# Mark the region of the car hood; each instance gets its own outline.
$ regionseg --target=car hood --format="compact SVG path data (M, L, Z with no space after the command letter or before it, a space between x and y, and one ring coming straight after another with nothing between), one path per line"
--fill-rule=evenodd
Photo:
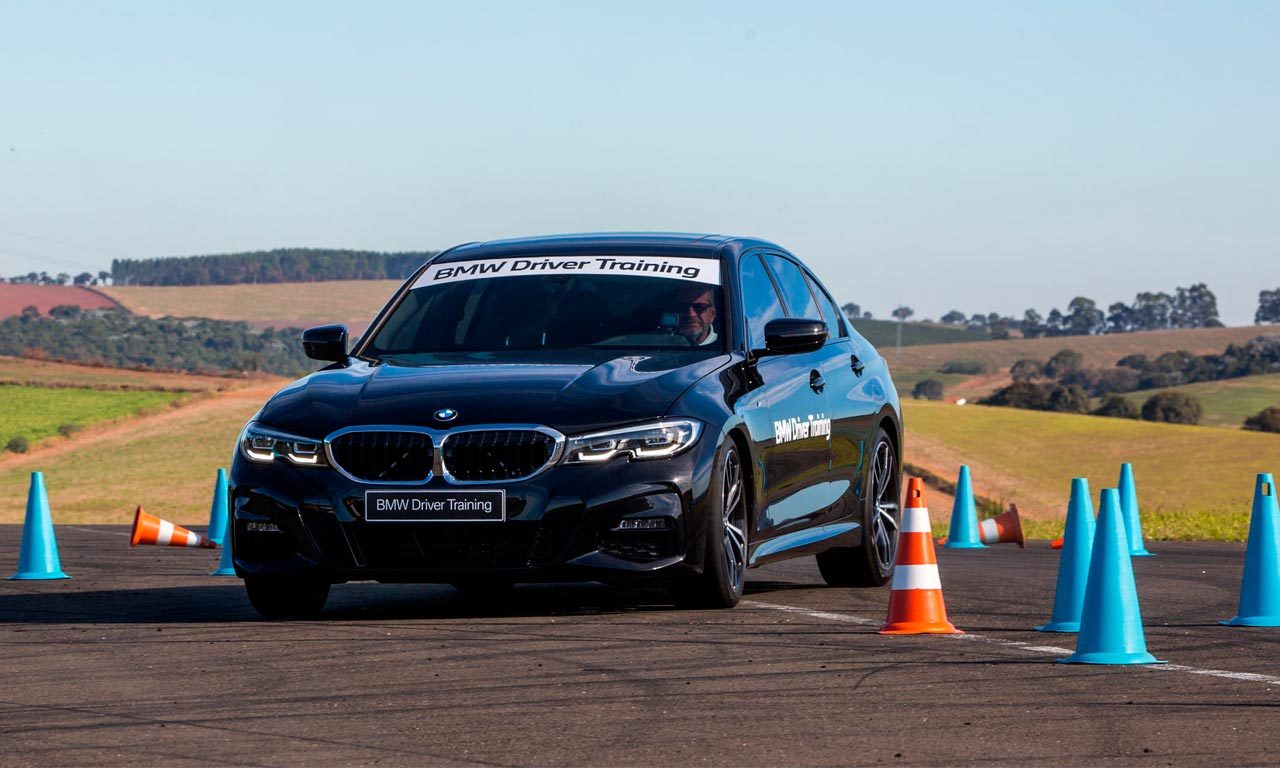
M421 356L410 365L351 360L349 365L325 369L301 379L273 396L255 418L261 423L299 435L319 438L345 426L381 424L448 428L478 424L511 423L542 424L570 434L662 416L691 384L729 363L729 355L693 350L676 352L620 353L615 350L577 350L570 352L512 353L492 352ZM437 409L457 410L457 418L444 423L433 418Z

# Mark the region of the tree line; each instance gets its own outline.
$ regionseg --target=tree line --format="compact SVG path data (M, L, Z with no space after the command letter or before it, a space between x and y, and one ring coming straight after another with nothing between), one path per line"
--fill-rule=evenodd
M1015 384L1042 380L1049 386L1078 387L1090 396L1100 397L1115 393L1174 387L1198 382L1215 381L1269 373L1280 373L1280 336L1260 335L1242 344L1229 344L1222 354L1199 355L1183 350L1164 353L1153 358L1143 354L1129 355L1119 360L1113 369L1086 368L1079 353L1069 349L1061 350L1046 362L1029 359L1018 360L1009 370Z
M300 282L372 279L404 279L438 251L384 252L328 249L292 248L255 252L146 259L116 259L112 261L111 278L116 285L191 285Z
M966 314L954 308L939 318L941 324L986 331L995 339L1009 338L1014 330L1026 338L1123 333L1141 331L1214 327L1222 327L1215 294L1202 282L1186 287L1178 287L1172 294L1164 292L1139 292L1132 303L1114 302L1105 311L1093 300L1086 297L1075 297L1064 311L1054 307L1043 317L1035 308L1027 309L1021 318L1001 315L997 312ZM1280 288L1260 291L1255 324L1280 324ZM849 318L872 317L857 304L851 302L842 306ZM913 308L899 306L890 314L896 319L905 320L915 315Z
M1046 361L1023 359L1014 363L1009 371L1012 382L980 402L990 405L1071 413L1091 413L1096 415L1191 424L1198 423L1203 411L1195 398L1180 392L1160 392L1147 399L1140 410L1121 393L1174 387L1193 383L1280 372L1280 336L1256 336L1244 344L1230 344L1222 354L1199 355L1183 350L1165 353L1153 358L1139 353L1120 359L1113 369L1085 368L1082 356L1074 350L1063 349ZM1271 408L1245 421L1245 428L1271 431L1280 424L1280 409ZM941 400L943 386L936 380L928 379L916 384L913 397ZM1095 409L1092 398L1103 398ZM948 363L941 371L946 372L952 364Z
M1008 338L1011 330L1017 330L1026 338L1123 333L1138 331L1214 327L1221 327L1216 297L1204 282L1187 287L1178 287L1173 294L1162 292L1139 292L1132 303L1115 302L1104 311L1089 297L1076 297L1069 303L1065 312L1055 307L1043 316L1033 308L1027 309L1021 319L994 313L966 316L958 310L952 310L939 319L945 324L987 328L994 338Z
M45 271L37 272L33 271L26 274L8 277L7 282L13 284L94 286L106 284L110 278L110 273L101 270L95 275L89 272L83 272L73 276L69 273L59 273L52 275ZM0 278L0 282L5 282L5 278Z
M258 371L287 376L299 376L316 369L317 365L306 357L299 341L300 328L258 329L246 323L196 318L151 318L129 314L121 309L83 310L74 306L53 307L45 317L32 305L18 315L0 320L0 354L112 367L178 371L206 374L222 374Z

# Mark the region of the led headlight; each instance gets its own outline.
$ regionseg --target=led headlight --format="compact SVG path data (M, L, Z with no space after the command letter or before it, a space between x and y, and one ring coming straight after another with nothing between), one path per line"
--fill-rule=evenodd
M674 456L686 450L696 442L702 429L702 422L690 419L671 419L630 427L567 438L563 464L601 463L622 455L633 460L659 459Z
M249 423L240 434L239 446L241 455L247 460L257 463L272 463L279 457L285 458L292 464L300 466L323 466L327 464L321 441L289 434L264 427L255 423Z

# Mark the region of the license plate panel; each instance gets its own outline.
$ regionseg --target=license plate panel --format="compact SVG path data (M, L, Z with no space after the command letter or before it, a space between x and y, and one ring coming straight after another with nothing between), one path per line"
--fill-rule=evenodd
M371 522L502 522L506 520L505 505L505 491L500 489L471 490L416 490L412 491L370 490L365 491L365 520Z

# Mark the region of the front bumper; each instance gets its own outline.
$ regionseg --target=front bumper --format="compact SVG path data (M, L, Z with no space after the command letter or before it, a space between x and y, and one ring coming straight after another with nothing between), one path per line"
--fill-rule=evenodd
M706 491L716 448L714 436L705 434L689 451L672 459L644 461L615 460L602 465L558 465L529 480L500 486L507 492L507 519L502 522L371 522L364 519L364 492L374 487L348 479L332 469L295 467L279 461L266 465L249 462L237 453L231 472L232 548L237 575L310 572L330 581L447 582L482 576L522 581L594 580L615 581L669 576L676 571L700 572L708 529ZM662 518L662 529L623 527L621 519ZM407 487L402 490L464 489L437 479L425 486Z

